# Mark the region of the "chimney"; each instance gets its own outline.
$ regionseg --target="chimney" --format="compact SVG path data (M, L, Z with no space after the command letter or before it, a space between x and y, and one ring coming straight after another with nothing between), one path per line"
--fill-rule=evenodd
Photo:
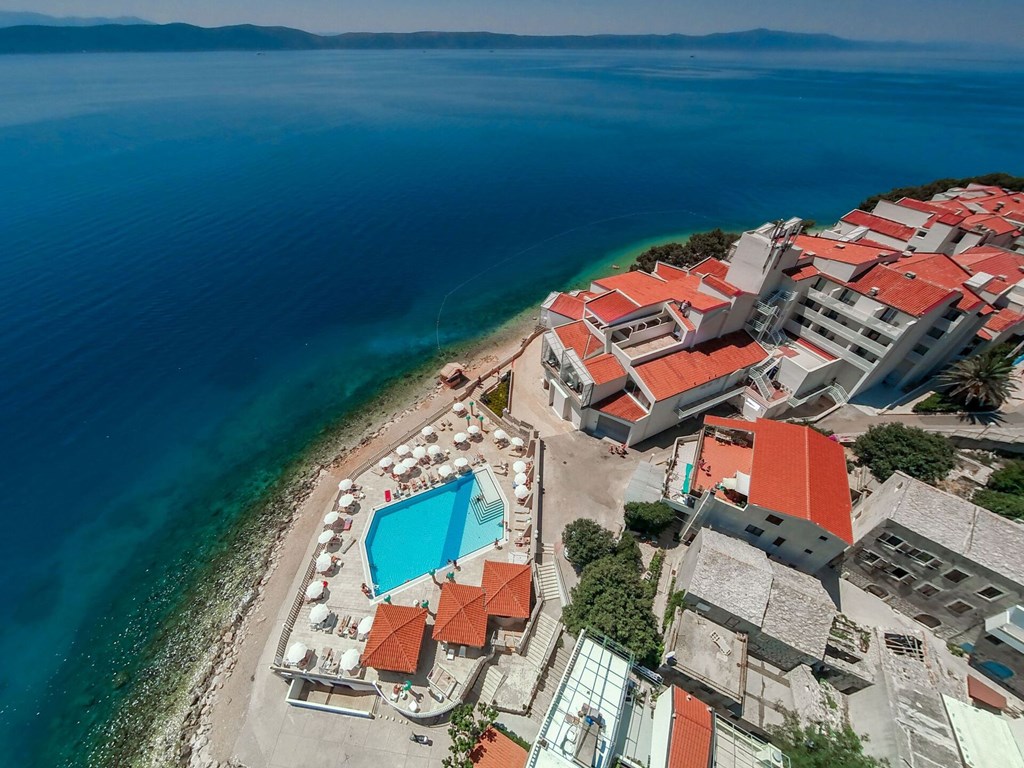
M1007 276L1005 275L998 275L997 278L998 280L1006 282L1005 281L1007 280Z
M876 296L879 292L879 288L877 287L871 287L868 292L868 295L874 297L872 296Z
M917 276L915 272L909 271L905 273L905 277L912 280L917 278Z

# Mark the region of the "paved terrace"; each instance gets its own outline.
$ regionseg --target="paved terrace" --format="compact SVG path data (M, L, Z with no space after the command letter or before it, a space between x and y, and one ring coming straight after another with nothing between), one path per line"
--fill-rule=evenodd
M279 649L289 648L298 641L310 648L310 654L299 669L326 680L355 684L378 684L396 707L426 714L444 708L463 697L488 649L460 648L451 659L445 646L431 638L433 620L440 598L440 587L450 570L458 583L480 586L485 559L529 562L532 522L530 511L532 496L517 501L513 491L513 463L520 460L527 462L532 485L532 460L508 441L496 442L493 435L497 428L486 415L481 423L476 412L471 417L473 423L481 426L481 434L457 446L453 435L466 431L466 419L450 412L431 423L436 433L427 437L420 435L406 443L410 448L438 446L442 452L432 460L429 456L400 479L376 465L353 479L354 489L338 491L324 515L337 510L341 518L332 526L324 525L321 530L336 530L336 540L324 547L314 547L312 560L325 551L336 563L331 569L302 582L303 591L309 583L327 582L323 597L313 600L303 599L292 629L284 631ZM361 667L355 671L341 670L338 663L349 648L363 654L367 636L357 633L360 620L373 615L385 596L367 596L361 587L371 581L361 545L374 506L382 504L387 490L395 498L407 498L442 483L438 470L444 464L451 466L462 456L471 463L464 471L489 466L508 502L504 520L494 528L500 548L488 548L459 561L458 568L439 569L434 577L427 575L394 589L386 596L395 605L428 605L428 619L415 675ZM319 605L327 605L329 616L325 623L314 627L309 614ZM491 636L502 648L516 645L519 636L501 632ZM357 498L347 509L339 509L338 500L348 492ZM394 700L394 685L403 686L408 680L413 687ZM433 671L434 685L432 690L427 679ZM297 667L284 662L280 666L293 669Z

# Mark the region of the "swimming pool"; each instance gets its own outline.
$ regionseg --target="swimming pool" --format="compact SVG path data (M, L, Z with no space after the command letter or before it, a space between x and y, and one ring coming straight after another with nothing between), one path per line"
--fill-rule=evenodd
M458 478L439 487L376 509L369 524L365 540L365 554L375 593L379 595L437 569L440 581L450 560L462 558L504 537L504 515L506 503L491 472L485 469Z

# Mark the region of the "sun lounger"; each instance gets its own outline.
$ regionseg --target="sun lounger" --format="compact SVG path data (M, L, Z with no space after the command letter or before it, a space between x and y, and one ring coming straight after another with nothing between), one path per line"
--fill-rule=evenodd
M341 524L341 531L349 531L352 527L352 518L348 517L343 520Z
M455 659L455 650L454 646L450 645L447 648L446 656L447 660L452 661Z

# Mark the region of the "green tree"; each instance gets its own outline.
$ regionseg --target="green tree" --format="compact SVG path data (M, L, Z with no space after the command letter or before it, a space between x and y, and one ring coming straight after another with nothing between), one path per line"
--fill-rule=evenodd
M772 742L790 758L792 768L879 768L890 765L887 760L879 760L864 754L862 740L848 725L838 730L820 722L802 728L795 715L787 714L783 725L769 728Z
M478 703L475 711L473 704L461 704L452 710L448 731L451 741L449 753L442 761L443 768L473 768L472 754L478 743L482 734L492 725L498 713L493 707Z
M604 528L594 521L587 518L581 518L568 523L563 531L562 539L567 552L567 556L571 563L578 569L583 569L589 564L608 555L613 551L615 544L612 532Z
M676 512L664 502L630 502L625 504L625 524L629 529L651 535L658 535L673 523L676 518Z
M1024 495L1024 460L1013 460L1008 462L1002 467L994 471L987 482L986 487L994 491L1010 494Z
M573 588L570 603L563 611L562 620L571 632L576 633L585 628L605 635L630 649L645 665L658 666L662 647L656 619L653 613L651 600L647 597L637 568L624 558L606 557L589 565L583 572L579 583Z
M632 268L652 273L658 261L674 266L684 268L692 266L708 258L723 259L727 254L730 246L741 236L737 233L729 233L717 228L707 232L694 233L685 243L674 242L651 247L641 254Z
M867 433L860 436L853 445L853 450L861 464L868 466L873 475L880 481L884 481L897 470L926 482L934 482L944 477L955 465L955 453L952 443L944 436L930 434L919 428L906 426L898 422L886 425L870 427Z
M997 347L971 356L955 363L938 377L939 382L946 387L950 398L968 407L972 405L997 409L1009 398L1011 387L1011 377L1013 370L1013 361Z
M972 499L973 503L999 515L1012 519L1024 519L1024 496L982 488L976 491Z

